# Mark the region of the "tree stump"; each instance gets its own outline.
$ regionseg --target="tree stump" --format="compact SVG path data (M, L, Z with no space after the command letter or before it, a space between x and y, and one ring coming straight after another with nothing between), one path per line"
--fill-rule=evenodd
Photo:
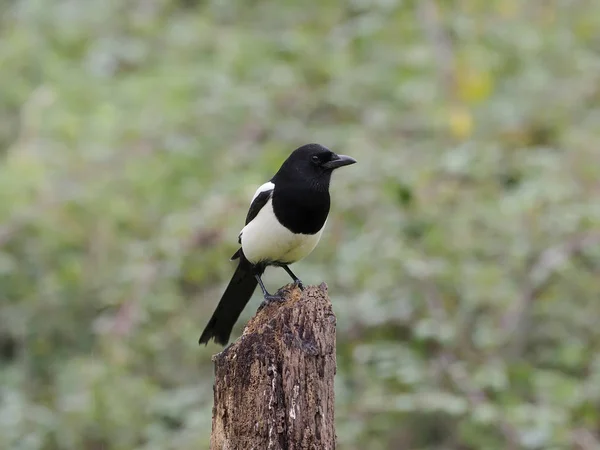
M327 292L327 287L324 283L319 286L309 286L302 291L290 284L278 292L284 295L285 302L271 304L259 310L247 325L242 336L235 342L213 358L215 366L214 401L210 450L335 450L336 438L334 424L334 376L336 371L335 334L336 320Z

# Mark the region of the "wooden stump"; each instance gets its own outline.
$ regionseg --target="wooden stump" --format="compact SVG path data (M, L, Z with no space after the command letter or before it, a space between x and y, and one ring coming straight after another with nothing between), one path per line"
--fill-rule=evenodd
M213 358L215 369L214 401L210 450L282 450L335 449L336 438L334 424L334 377L336 369L335 338L336 319L327 293L327 287L324 283L319 286L308 286L303 292L289 284L280 291L285 297L285 302L267 305L253 317L238 340Z

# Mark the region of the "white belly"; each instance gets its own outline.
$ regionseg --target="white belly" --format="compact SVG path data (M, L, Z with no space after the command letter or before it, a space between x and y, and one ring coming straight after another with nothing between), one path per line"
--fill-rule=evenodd
M241 230L241 243L244 255L253 264L260 262L278 262L289 264L299 261L311 253L316 246L320 239L324 226L315 235L294 234L277 221L272 208L272 200L269 200L254 219Z

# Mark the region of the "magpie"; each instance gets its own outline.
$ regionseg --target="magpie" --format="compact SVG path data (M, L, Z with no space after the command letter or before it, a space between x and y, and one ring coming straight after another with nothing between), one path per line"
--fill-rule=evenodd
M343 155L338 155L322 145L312 143L302 146L293 151L270 181L259 187L253 197L246 218L244 227L239 234L238 241L241 246L230 259L238 261L238 265L219 303L199 339L199 344L207 344L211 339L224 346L229 342L231 330L259 284L266 303L283 300L280 296L270 294L264 286L261 276L269 265L283 268L299 288L304 289L301 280L290 270L289 265L303 259L316 247L325 226L330 208L329 186L333 170L356 163L356 159Z

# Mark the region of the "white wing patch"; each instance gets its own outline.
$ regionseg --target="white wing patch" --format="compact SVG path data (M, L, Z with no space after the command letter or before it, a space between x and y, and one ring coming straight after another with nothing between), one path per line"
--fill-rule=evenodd
M252 199L250 203L252 203L257 196L261 193L266 191L273 190L275 186L274 183L270 182L265 183L259 187L252 198Z
M256 191L250 202L251 207L249 208L252 209L252 205L255 200L261 193L271 191L275 188L275 184L269 181L260 186ZM243 228L238 235L238 240L240 244L241 242L241 237L244 230Z

